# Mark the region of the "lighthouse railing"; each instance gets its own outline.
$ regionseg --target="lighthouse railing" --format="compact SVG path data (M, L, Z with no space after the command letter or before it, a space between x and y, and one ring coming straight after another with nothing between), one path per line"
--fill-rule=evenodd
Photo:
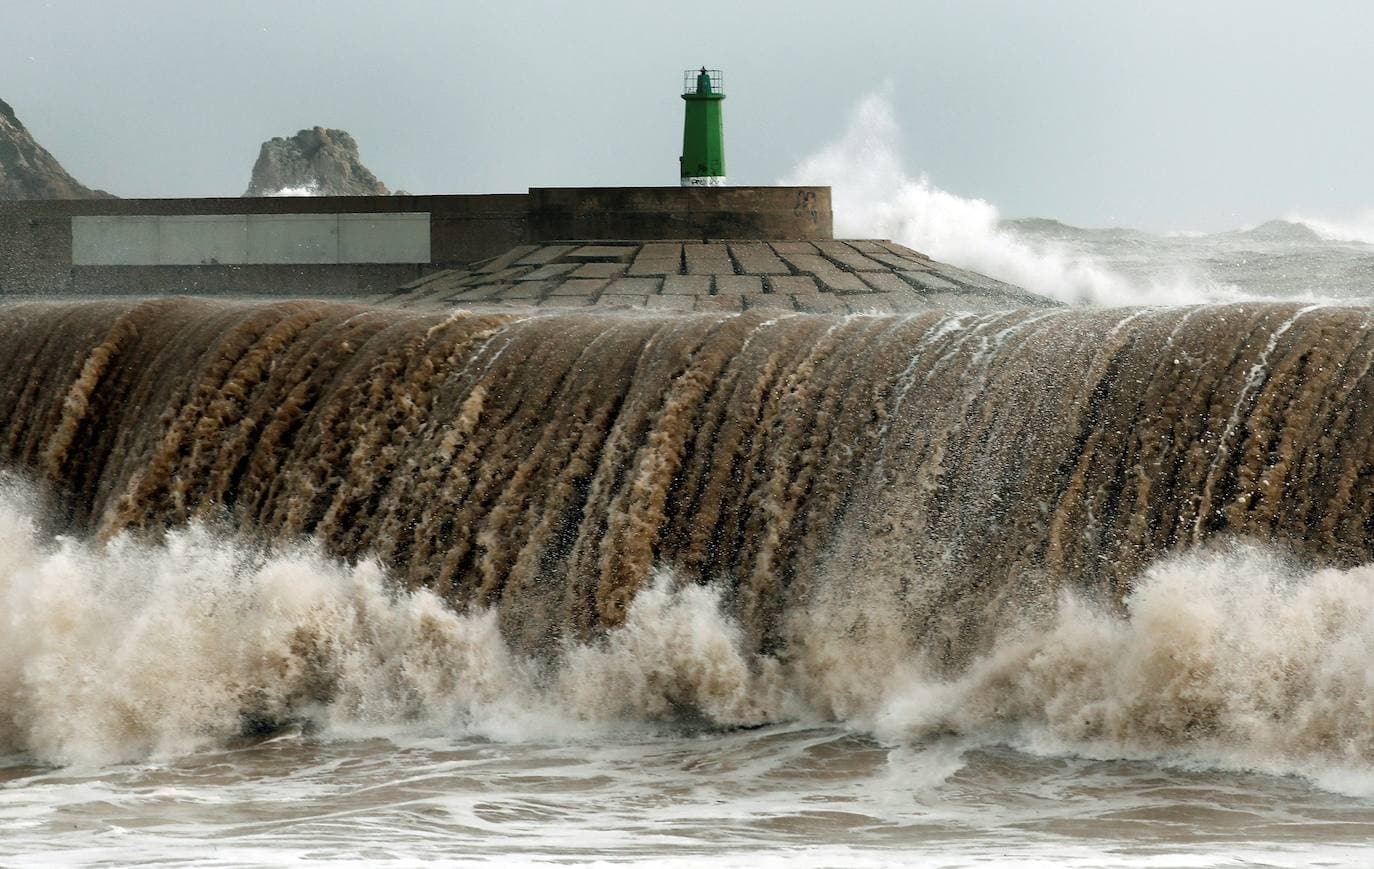
M698 93L698 78L704 70L698 69L684 71L683 90L683 95L693 95ZM717 69L708 69L703 72L708 76L712 95L724 95L722 70Z

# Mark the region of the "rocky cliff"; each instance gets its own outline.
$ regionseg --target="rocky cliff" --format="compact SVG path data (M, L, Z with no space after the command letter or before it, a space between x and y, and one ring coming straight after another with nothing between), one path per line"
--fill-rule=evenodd
M263 143L244 196L299 195L388 195L388 188L361 162L355 140L344 130L315 128L300 131L290 138L277 137Z
M74 179L48 151L36 142L8 104L0 99L0 200L112 198L111 194L86 187Z

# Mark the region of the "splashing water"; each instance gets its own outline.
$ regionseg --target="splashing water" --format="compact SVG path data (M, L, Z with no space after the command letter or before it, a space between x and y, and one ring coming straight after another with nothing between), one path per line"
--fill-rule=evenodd
M505 643L494 611L454 612L428 591L400 592L372 561L346 566L305 545L278 551L197 524L171 533L158 545L119 537L103 546L71 539L43 540L28 502L10 483L0 497L0 595L6 611L0 682L0 747L49 763L86 765L176 756L223 747L246 731L301 722L328 740L446 734L518 743L642 738L658 729L837 723L891 745L923 745L956 735L965 749L1007 743L1034 753L1157 759L1176 765L1302 774L1345 792L1374 794L1374 671L1374 566L1306 571L1273 551L1237 544L1174 557L1149 568L1120 609L1066 590L1008 626L992 649L951 680L932 667L921 639L873 628L856 637L825 596L792 616L791 653L780 658L751 652L717 587L683 584L664 571L635 599L623 624L595 642L568 642L549 658L524 656ZM883 592L863 576L837 576L830 586L870 603Z
M1170 309L1068 309L906 317L521 315L411 312L312 302L250 305L184 300L14 305L0 310L0 458L43 486L46 503L10 488L0 498L0 858L66 841L55 862L203 858L218 840L262 845L220 862L264 862L284 855L395 862L452 854L658 857L675 848L743 864L754 850L817 843L911 856L970 852L968 863L1117 846L1126 865L1199 834L1228 856L1236 842L1361 843L1374 833L1369 716L1374 695L1374 533L1367 527L1374 350L1367 309L1266 304ZM1346 797L1242 770L1301 775Z
M1317 217L1301 213L1292 214L1288 219L1309 227L1325 240L1336 242L1357 242L1374 245L1374 209L1368 209L1346 218Z
M321 195L319 181L313 181L307 184L283 187L265 194L266 196L275 197L309 197Z
M0 859L55 863L491 860L614 859L857 865L935 858L964 865L1022 858L1060 865L1158 865L1170 850L1204 843L1196 864L1365 862L1374 828L1374 579L1370 448L1374 351L1367 310L1292 305L833 318L768 315L673 318L441 316L301 302L249 308L166 300L145 304L37 305L0 310L0 460L51 488L49 506L13 481L0 487ZM892 108L876 96L860 104L846 137L799 165L789 183L833 183L839 234L889 237L1068 302L1105 305L1232 301L1256 294L1193 268L1128 270L1093 249L1003 222L992 203L960 197L902 169ZM1204 251L1250 258L1290 303L1321 282L1296 283L1282 226L1267 238ZM1356 249L1325 272L1337 298L1367 295L1366 251ZM1374 218L1299 219L1329 242L1374 243ZM312 184L274 195L318 195Z
M899 127L888 98L874 94L859 101L843 137L800 162L780 184L832 184L836 237L859 238L888 238L917 249L941 261L996 277L1055 299L1074 304L1119 305L1152 305L1245 300L1256 296L1233 285L1218 282L1180 264L1145 278L1127 276L1097 257L1050 241L1031 238L1003 227L997 207L984 200L966 198L939 188L925 175L913 179L902 166L898 154Z
M255 728L305 723L328 734L386 733L405 728L510 739L563 738L670 719L690 709L720 727L783 719L783 695L769 667L747 660L738 628L720 613L718 591L659 576L638 598L624 626L600 644L569 645L550 663L515 654L502 637L493 610L458 614L429 591L399 592L374 561L343 565L308 544L278 550L198 524L173 531L158 545L121 536L102 546L70 539L42 540L29 499L11 481L0 490L0 595L6 614L0 674L0 752L19 752L49 763L86 765L178 756L220 745Z
M1150 567L1124 602L1124 612L1065 593L1052 619L1041 625L1021 627L956 680L895 687L878 718L877 729L889 738L909 738L945 733L1001 733L1013 743L1037 752L1072 753L1097 757L1153 757L1193 764L1314 776L1331 788L1374 795L1374 733L1369 726L1374 707L1374 565L1345 570L1304 570L1273 550L1237 545L1174 557Z

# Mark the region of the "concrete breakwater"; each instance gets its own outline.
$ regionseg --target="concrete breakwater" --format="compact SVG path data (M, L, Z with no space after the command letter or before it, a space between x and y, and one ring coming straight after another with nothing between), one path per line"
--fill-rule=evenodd
M458 267L497 256L520 244L567 239L768 239L787 241L831 238L830 188L758 187L695 189L673 188L535 188L520 194L396 196L79 200L0 202L0 293L81 293L236 292L343 297L390 290L439 269Z
M459 609L498 604L507 634L528 646L615 626L659 565L689 579L721 583L752 648L785 649L788 613L821 594L884 602L928 652L953 664L990 642L1001 617L1067 585L1119 600L1142 568L1159 555L1235 535L1282 544L1319 563L1358 563L1374 554L1374 456L1369 441L1374 340L1366 310L1269 305L1143 310L1027 310L971 315L934 310L906 316L821 316L763 310L733 315L455 313L451 315L314 302L251 305L173 298L148 302L36 303L0 307L0 464L47 482L59 531L153 533L195 519L215 520L276 541L311 535L337 557L379 557L404 586L432 588Z

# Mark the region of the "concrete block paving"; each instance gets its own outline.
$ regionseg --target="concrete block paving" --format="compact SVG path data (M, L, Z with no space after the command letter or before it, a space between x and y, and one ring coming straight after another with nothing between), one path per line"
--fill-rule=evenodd
M524 244L483 262L425 275L392 292L369 297L369 301L417 307L509 308L641 309L664 313L730 313L756 309L836 315L904 312L931 308L932 304L972 311L1044 307L1055 303L1000 281L934 261L919 252L886 240L778 241L715 239L674 241L561 241L538 245Z

